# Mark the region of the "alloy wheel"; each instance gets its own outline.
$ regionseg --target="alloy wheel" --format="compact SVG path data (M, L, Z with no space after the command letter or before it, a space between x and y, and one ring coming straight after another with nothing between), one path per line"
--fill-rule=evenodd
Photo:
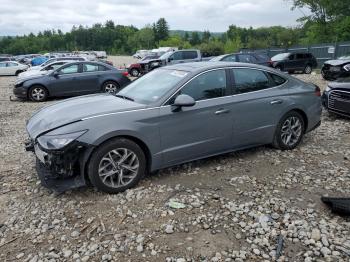
M302 124L299 118L294 116L290 116L292 117L287 118L283 124L281 130L281 139L284 144L291 147L295 145L299 140L302 134Z
M31 96L34 100L39 101L43 100L43 99L45 96L45 92L42 88L38 87L34 88L31 91Z
M133 77L137 77L139 75L139 71L137 69L133 69L131 70L131 74Z
M306 74L310 74L312 71L312 67L308 65L305 67L305 72Z
M99 164L98 171L99 176L103 184L109 187L116 188L123 187L127 185L133 181L138 174L139 166L139 160L136 154L132 150L124 148L118 148L108 152L108 153L104 155Z
M109 84L106 84L105 88L105 92L109 93L114 94L117 92L117 87L116 85L112 83L107 83Z

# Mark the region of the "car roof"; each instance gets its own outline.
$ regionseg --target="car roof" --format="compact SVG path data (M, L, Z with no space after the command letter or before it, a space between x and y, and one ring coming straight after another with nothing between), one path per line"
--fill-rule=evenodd
M243 67L254 68L263 69L267 71L271 70L268 67L262 66L255 64L244 63L234 62L211 61L207 61L203 62L197 62L178 64L167 66L163 68L174 70L193 72L197 72L204 71L212 69L227 67Z

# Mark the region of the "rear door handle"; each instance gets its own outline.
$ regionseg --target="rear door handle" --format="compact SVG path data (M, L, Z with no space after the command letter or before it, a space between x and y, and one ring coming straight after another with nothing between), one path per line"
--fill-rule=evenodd
M283 102L283 100L274 100L270 102L271 105L280 104L284 103Z
M231 111L227 109L220 109L216 111L215 114L218 115L228 113Z

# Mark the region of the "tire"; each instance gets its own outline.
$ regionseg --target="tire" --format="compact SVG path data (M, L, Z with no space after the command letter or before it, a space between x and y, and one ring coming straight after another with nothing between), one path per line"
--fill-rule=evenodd
M88 164L88 176L92 185L96 187L100 191L108 193L117 193L122 192L137 185L138 183L146 173L146 159L143 150L134 142L128 139L120 138L116 138L99 146L93 153ZM123 156L127 156L128 154L129 156L122 161ZM109 176L105 174L109 172ZM124 174L121 178L120 174Z
M326 80L331 81L332 79L326 76L326 74L322 68L321 70L321 74L323 79Z
M309 64L308 63L305 67L303 72L306 74L311 74L312 72L312 66Z
M140 71L136 68L132 68L130 71L130 75L134 77L138 77L140 73Z
M15 72L15 76L17 76L24 71L20 70L19 70Z
M305 130L305 123L303 118L301 114L295 111L290 111L282 117L277 126L275 133L274 140L272 145L276 148L282 150L291 150L295 148L299 145L302 140ZM287 125L291 124L292 126L294 122L294 125L299 124L298 127L292 128ZM289 139L288 143L288 136L292 136ZM288 123L289 120L289 124Z
M103 83L102 87L102 91L106 93L115 94L120 90L120 87L118 83L114 81L105 81L107 82Z
M29 90L28 96L30 100L34 101L35 102L41 102L46 101L48 96L48 92L46 88L42 86L36 85L37 86L32 86Z

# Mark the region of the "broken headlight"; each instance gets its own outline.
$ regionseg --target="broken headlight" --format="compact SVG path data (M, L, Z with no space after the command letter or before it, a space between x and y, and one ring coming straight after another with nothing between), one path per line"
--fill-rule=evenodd
M79 131L77 132L59 135L46 135L40 136L37 140L41 147L48 150L58 150L68 145L88 131L86 130L82 130L84 131Z

